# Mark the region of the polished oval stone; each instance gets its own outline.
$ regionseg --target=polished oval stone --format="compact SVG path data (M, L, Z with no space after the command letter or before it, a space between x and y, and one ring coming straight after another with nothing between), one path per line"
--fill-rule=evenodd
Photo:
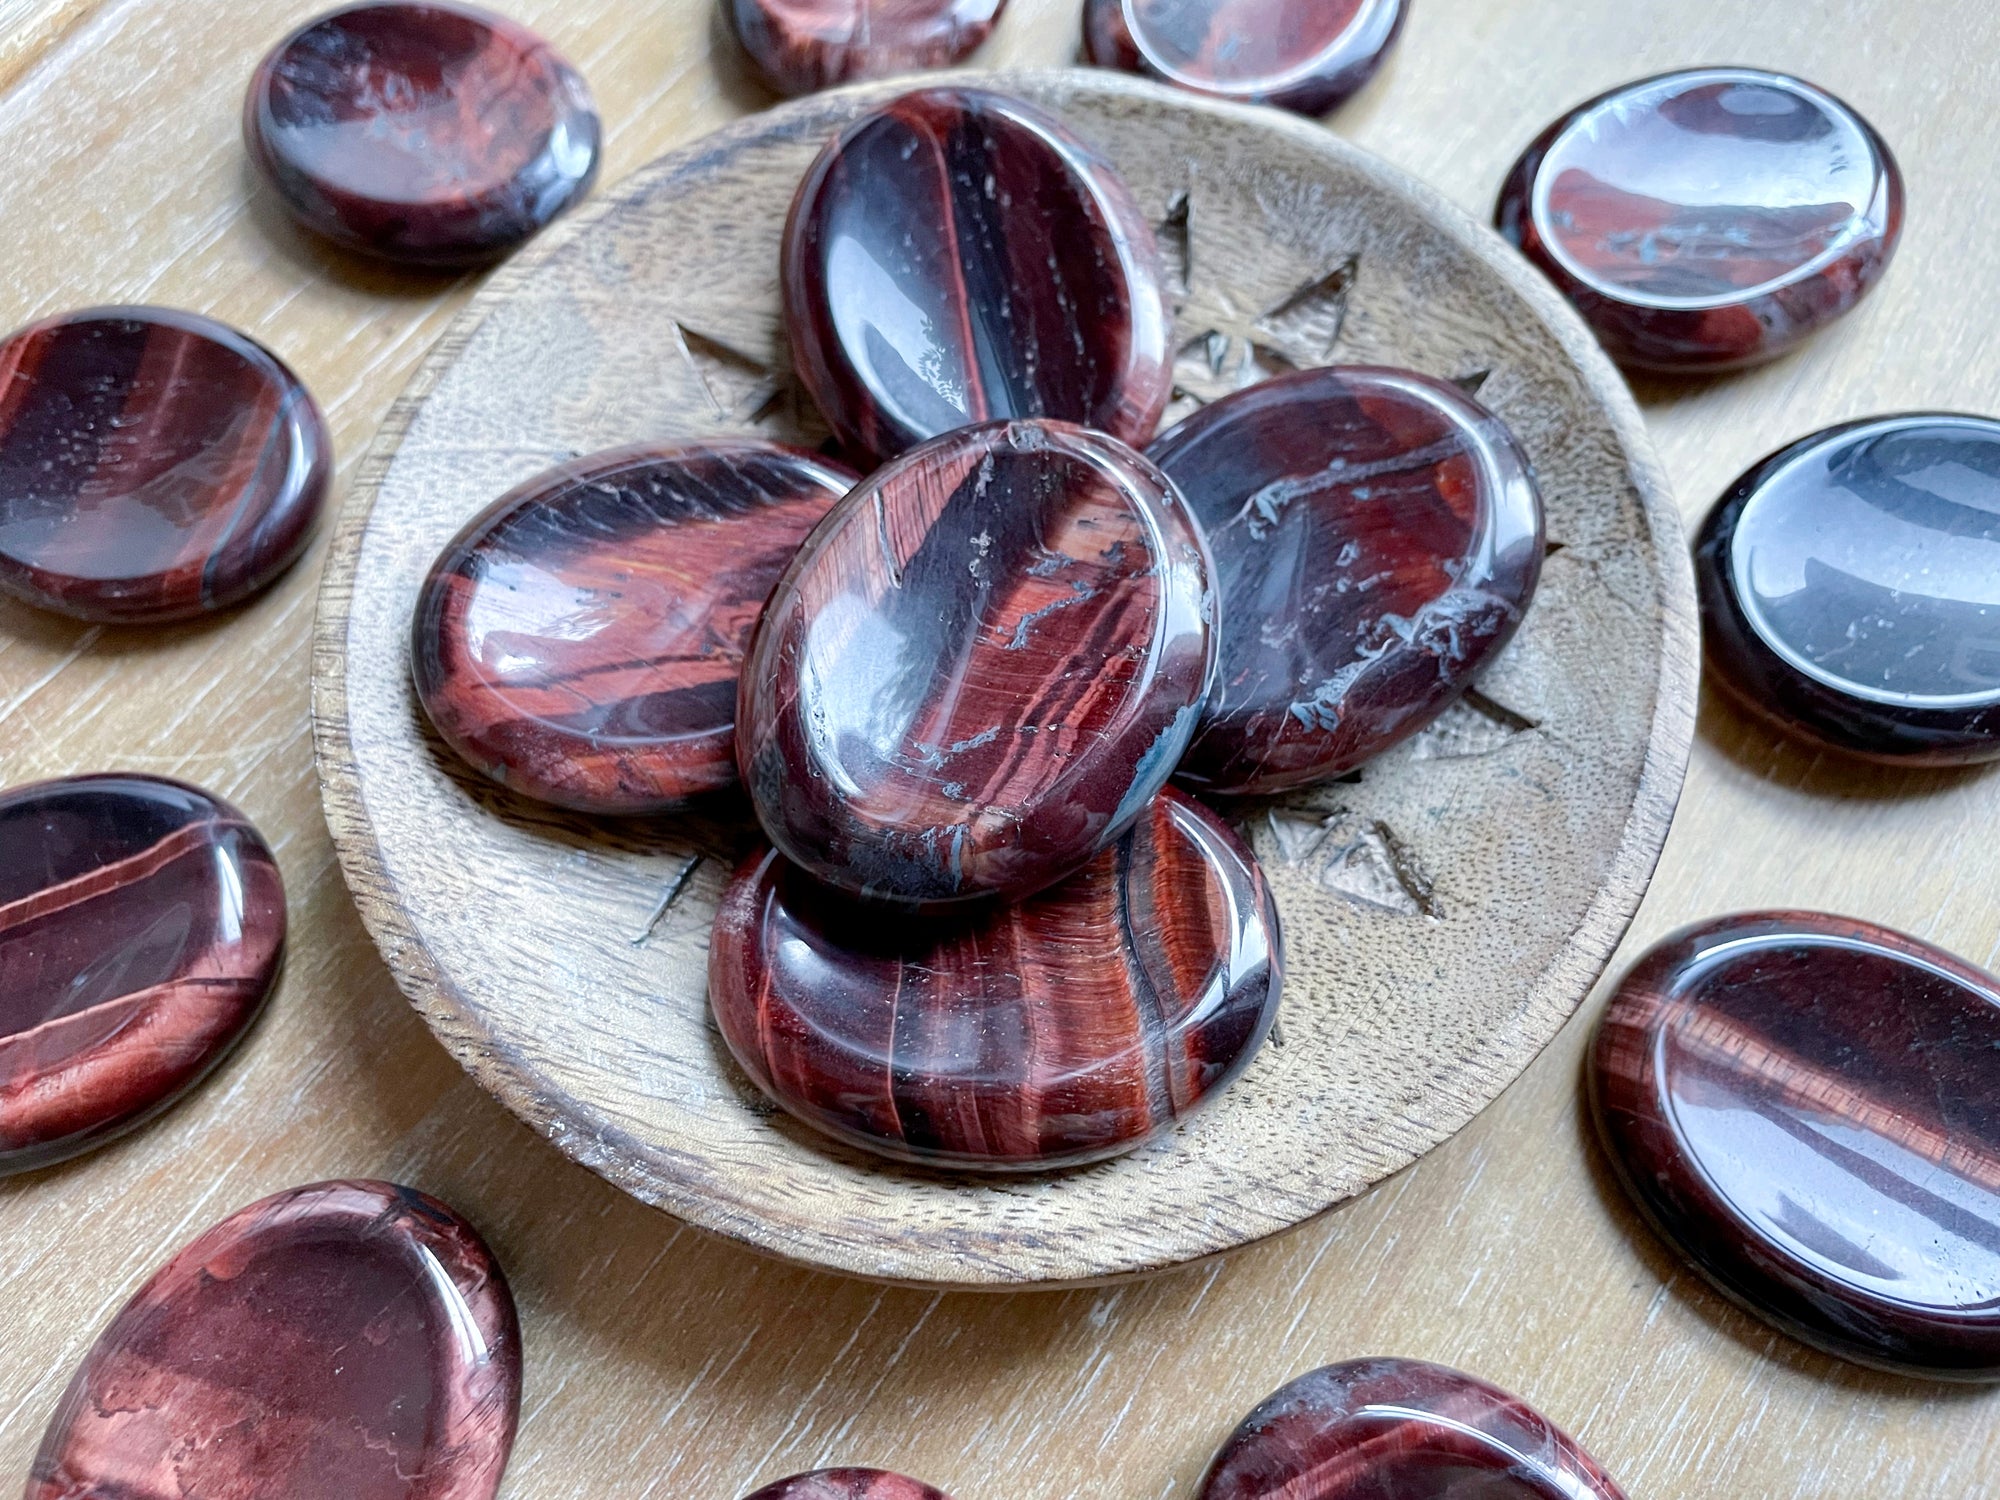
M1018 422L967 429L912 452L850 493L806 543L774 591L743 670L737 749L743 779L772 843L818 877L856 893L923 907L1035 892L1071 873L1120 836L1172 774L1195 728L1214 666L1213 597L1205 546L1184 505L1159 470L1114 439L1062 424Z
M1708 518L1697 540L1696 561L1707 655L1715 683L1741 708L1781 729L1852 754L1907 764L1952 765L2000 759L2000 422L1966 415L1914 414L1865 420L1829 429L1779 451L1744 474Z
M952 1500L945 1493L919 1481L885 1470L849 1467L819 1470L782 1479L755 1491L747 1500Z
M1157 798L1126 836L1067 881L1022 903L992 904L958 917L917 919L836 895L768 849L740 868L717 914L710 956L710 1006L730 1050L764 1093L816 1130L899 1160L959 1170L1032 1171L1076 1165L1127 1152L1170 1128L1215 1097L1249 1065L1276 1015L1282 976L1278 915L1261 873L1235 834L1199 805L1171 790Z
M244 1208L185 1247L124 1306L94 1344L58 1406L31 1471L26 1500L424 1500L492 1500L513 1442L520 1397L521 1347L514 1305L501 1270L474 1229L442 1204L404 1186L344 1180L293 1189Z
M411 654L418 697L443 738L470 764L517 792L592 814L637 814L668 810L735 784L734 723L740 665L764 603L804 537L858 478L839 465L796 450L751 439L624 448L565 464L515 490L469 524L435 561L418 600Z
M936 87L906 95L848 128L817 159L798 192L784 238L783 285L787 325L800 377L831 425L853 451L886 459L930 438L988 420L1041 417L1077 422L1139 445L1152 437L1170 392L1170 323L1160 251L1150 223L1112 167L1058 122L1021 101L977 90Z
M1179 487L1210 542L1219 599L1219 669L1214 691L1180 773L1186 783L1216 793L1272 793L1344 774L1421 729L1451 705L1511 639L1535 592L1543 555L1542 504L1526 458L1503 422L1451 385L1410 371L1354 366L1311 370L1274 379L1208 405L1156 440L1147 452Z
M1852 1361L1935 1378L2000 1379L2000 981L1932 945L1861 921L1803 912L1766 912L1727 917L1683 932L1650 951L1620 984L1598 1032L1590 1059L1591 1096L1601 1133L1620 1177L1654 1226L1726 1295L1796 1337Z
M190 1090L231 1050L259 1013L277 977L287 928L281 874L265 841L239 811L194 787L142 775L102 775L41 782L0 793L0 1176L47 1165L94 1147L142 1123Z
M332 465L330 438L314 400L292 372L267 350L234 330L199 315L152 307L117 307L75 312L31 325L0 342L0 589L31 604L83 619L112 623L150 623L191 618L236 604L272 583L304 551L326 496Z
M988 38L1007 0L724 0L725 12L748 57L766 82L780 94L799 95L849 82L944 67L960 62Z
M1097 65L1140 72L1197 93L1235 101L1273 104L1313 116L1326 114L1362 88L1376 74L1402 30L1409 0L1086 0L1084 25L1087 56Z
M350 250L408 264L447 267L485 262L513 250L583 198L599 169L600 123L581 76L538 36L502 16L446 1L364 0L311 21L279 45L258 68L246 100L244 130L250 153L299 223Z
M1444 1367L1405 1359L1382 1358L1353 1361L1313 1371L1277 1391L1249 1416L1219 1451L1203 1482L1198 1500L1625 1500L1621 1489L1569 1436L1517 1398L1481 1380Z
M1613 357L1629 367L1670 372L1728 370L1777 356L1854 307L1885 272L1900 237L1904 213L1904 182L1890 150L1868 123L1840 100L1800 80L1750 68L1702 68L1646 80L1602 95L1557 122L1523 155L1501 194L1498 225L1576 304Z

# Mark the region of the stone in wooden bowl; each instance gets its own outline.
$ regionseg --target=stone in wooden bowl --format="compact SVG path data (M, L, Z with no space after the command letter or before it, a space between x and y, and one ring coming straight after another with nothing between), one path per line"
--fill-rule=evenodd
M642 171L496 277L461 317L396 406L342 521L326 574L314 659L317 742L329 821L359 907L397 978L438 1035L481 1083L565 1152L649 1203L744 1244L818 1266L892 1281L975 1286L1074 1283L1162 1269L1280 1233L1366 1190L1449 1137L1511 1082L1576 1009L1602 970L1641 897L1666 833L1690 746L1697 668L1692 583L1678 523L1631 398L1571 311L1500 241L1427 189L1307 121L1198 99L1107 73L1066 72L973 79L1051 107L1108 154L1158 221L1177 287L1182 407L1290 366L1345 362L1403 365L1461 382L1512 425L1537 466L1547 499L1551 556L1526 627L1467 703L1354 779L1236 812L1270 873L1284 919L1290 966L1279 1032L1239 1083L1208 1111L1138 1153L1082 1171L998 1183L908 1172L828 1143L774 1111L727 1058L704 1005L706 950L717 896L749 834L724 818L600 824L516 800L462 768L429 732L411 689L406 635L426 566L467 519L514 485L569 456L642 440L731 432L813 441L823 434L790 375L779 322L778 244L794 185L829 136L903 85L875 85L804 100L743 122Z

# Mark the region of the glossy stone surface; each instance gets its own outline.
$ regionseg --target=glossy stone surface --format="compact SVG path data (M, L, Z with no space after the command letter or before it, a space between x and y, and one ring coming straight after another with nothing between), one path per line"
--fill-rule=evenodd
M735 784L734 725L740 663L769 593L809 531L857 481L852 472L811 454L748 439L618 449L563 465L504 497L465 528L432 565L413 624L412 657L417 694L442 737L473 766L524 795L590 813L658 813Z
M1739 367L1777 356L1854 307L1884 274L1899 240L1904 216L1903 178L1889 149L1868 123L1840 100L1793 77L1751 69L1705 68L1650 79L1607 93L1561 119L1533 144L1512 172L1500 199L1498 225L1579 308L1613 357L1630 368L1700 373Z
M949 66L963 60L989 36L1007 0L722 0L724 11L753 66L773 89L787 95L804 94L845 83Z
M1020 101L976 90L940 87L908 94L850 127L816 161L798 191L784 238L783 285L787 325L801 381L850 450L886 459L932 437L987 420L1037 416L1076 422L1140 445L1152 436L1169 395L1171 323L1160 251L1150 223L1112 167L1053 118Z
M298 222L347 249L413 265L446 267L479 263L505 255L585 196L599 165L600 124L584 81L543 39L504 17L460 4L368 0L318 17L281 43L258 68L246 100L244 130L249 151Z
M1234 833L1199 805L1172 790L1157 797L1128 835L1067 881L1021 904L990 904L962 917L919 919L840 898L767 849L743 865L723 897L711 942L709 1002L729 1049L763 1091L810 1127L899 1160L959 1170L1029 1171L1071 1166L1123 1153L1166 1131L1217 1095L1248 1065L1275 1019L1283 973L1277 913L1260 871Z
M239 1211L188 1245L126 1304L93 1345L57 1408L31 1471L26 1500L417 1500L491 1500L512 1445L520 1398L521 1345L513 1302L499 1267L474 1229L440 1203L405 1187L346 1180L293 1189Z
M1589 1082L1598 1125L1619 1176L1656 1228L1726 1295L1798 1338L1861 1363L1938 1378L2000 1379L2000 981L1915 938L1853 920L1796 911L1732 916L1683 932L1650 951L1620 984L1592 1047Z
M804 1473L774 1482L755 1491L747 1500L952 1500L945 1493L921 1482L889 1471L864 1468L833 1468Z
M1198 93L1234 101L1272 104L1315 116L1325 114L1353 95L1376 74L1401 32L1409 7L1408 0L1085 0L1084 23L1086 51L1091 63L1143 73Z
M772 843L821 879L863 895L932 908L992 896L1022 897L1062 879L1116 839L1171 776L1194 730L1213 673L1215 604L1205 546L1185 507L1159 470L1114 439L1062 424L1027 422L970 428L910 453L851 492L806 543L774 591L743 669L737 750L744 783Z
M0 342L0 590L41 607L83 619L116 623L150 623L188 618L229 607L267 586L303 552L326 495L332 464L330 440L315 402L291 371L267 350L232 329L197 315L158 308L120 306L72 313L29 326Z
M1913 413L1844 424L1795 443L1750 469L1711 513L1697 539L1696 564L1710 677L1739 707L1782 730L1852 754L1905 764L1952 765L2000 759L2000 422L1976 417Z
M1269 381L1208 405L1156 440L1147 452L1179 487L1208 538L1220 601L1218 682L1179 775L1190 785L1218 793L1271 793L1342 775L1419 730L1450 706L1511 639L1533 597L1543 558L1543 511L1527 460L1502 421L1449 384L1407 371L1353 365L1300 372Z
M1278 1390L1245 1419L1214 1459L1199 1491L1199 1500L1625 1500L1619 1486L1568 1436L1518 1398L1480 1380L1441 1366L1403 1359L1362 1359L1313 1371Z
M48 1165L105 1142L149 1118L188 1091L228 1053L260 1011L278 974L287 926L283 882L268 846L239 811L192 787L151 777L111 774L42 782L0 793L0 1176Z

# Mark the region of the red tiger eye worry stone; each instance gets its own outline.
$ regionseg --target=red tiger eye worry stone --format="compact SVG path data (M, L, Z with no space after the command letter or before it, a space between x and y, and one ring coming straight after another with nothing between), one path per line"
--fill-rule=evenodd
M242 1209L186 1246L125 1305L95 1343L63 1396L31 1470L26 1500L275 1500L492 1500L512 1446L520 1399L521 1345L514 1304L501 1270L474 1229L442 1204L406 1187L342 1180L294 1189Z
M1847 1360L1933 1379L2000 1380L2000 980L1925 942L1868 923L1811 912L1737 914L1686 930L1653 948L1619 984L1592 1046L1588 1082L1600 1132L1619 1177L1651 1223L1725 1295L1795 1337Z
M949 66L962 60L988 38L1007 0L723 0L724 10L749 58L772 88L787 95L804 94L843 83Z
M1315 117L1327 113L1358 91L1376 74L1402 30L1410 0L1085 0L1085 48L1092 63L1147 74L1194 92L1236 101L1273 104Z
M1501 421L1449 384L1409 371L1359 366L1318 369L1284 376L1213 402L1155 441L1148 453L1177 485L1206 534L1217 573L1219 658L1216 686L1179 775L1191 786L1228 794L1275 792L1342 775L1419 730L1454 702L1511 639L1535 591L1544 552L1542 505L1525 456Z
M728 1047L762 1090L803 1122L839 1139L903 1161L959 1170L1030 1171L1077 1165L1133 1150L1211 1100L1249 1065L1276 1015L1283 972L1277 913L1261 873L1236 836L1201 806L1171 790L1157 798L1123 839L1065 882L1020 904L992 904L963 917L924 920L856 903L815 883L772 850L750 859L726 892L715 923L710 962L710 1005Z
M1709 678L1739 709L1807 743L1890 764L1947 766L2000 760L2000 421L1978 416L1916 412L1841 424L1793 443L1755 465L1726 494L1696 535L1695 565Z
M864 1468L834 1468L791 1476L758 1489L747 1500L952 1500L947 1494L919 1481L888 1471Z
M147 306L80 311L29 326L0 342L0 589L31 604L76 617L110 623L153 623L197 617L236 604L273 582L304 551L325 498L332 468L331 443L318 408L296 376L269 351L228 327L197 315Z
M1251 1414L1224 1445L1203 1481L1198 1500L1624 1500L1623 1491L1571 1438L1516 1397L1473 1377L1444 1367L1407 1359L1363 1359L1314 1371L1283 1387Z
M1842 101L1794 77L1743 68L1704 68L1626 85L1580 107L1551 127L1523 156L1501 192L1498 226L1575 303L1611 355L1629 368L1708 373L1775 358L1855 306L1884 274L1900 239L1904 213L1904 181L1891 151L1869 124Z
M452 267L492 260L527 240L586 195L599 166L600 124L587 88L575 71L542 39L507 18L447 0L364 0L313 20L282 43L259 66L245 103L244 132L250 153L300 223L349 250L420 266Z
M48 1165L103 1143L155 1115L198 1083L235 1046L259 1013L277 977L286 934L285 898L279 870L265 841L236 809L192 787L142 775L75 776L0 793L0 1176Z
M736 783L734 725L741 660L766 599L805 536L857 479L850 471L814 455L751 439L618 449L562 465L504 497L465 528L436 561L420 595L411 640L418 697L441 735L465 760L518 793L600 815L661 812Z
M851 449L887 459L920 442L990 419L1044 417L1084 424L1138 445L1151 438L1170 393L1170 320L1161 255L1151 224L1112 167L1053 118L1018 100L971 89L937 88L907 94L849 128L823 151L799 189L785 234L782 276L787 324L799 375L829 422Z
M1114 439L1063 424L1019 421L965 430L913 451L856 488L809 538L772 594L743 670L736 745L743 780L772 843L819 878L858 894L931 908L992 896L1023 897L1070 874L1119 837L1169 779L1194 730L1213 670L1213 597L1206 548L1183 503L1157 468Z

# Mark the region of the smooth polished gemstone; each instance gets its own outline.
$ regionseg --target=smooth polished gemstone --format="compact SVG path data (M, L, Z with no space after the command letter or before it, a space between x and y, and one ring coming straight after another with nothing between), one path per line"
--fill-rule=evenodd
M1376 74L1402 30L1409 0L1085 0L1085 50L1093 63L1147 74L1198 93L1236 101L1273 104L1314 116L1326 114L1362 88Z
M127 1303L93 1345L56 1410L30 1473L28 1500L492 1500L512 1445L520 1398L521 1347L514 1305L501 1270L474 1229L444 1205L406 1187L345 1180L289 1190L241 1210L188 1245Z
M303 552L326 496L332 465L330 441L318 408L296 376L270 352L230 328L198 315L147 306L79 311L32 325L0 342L0 589L32 604L76 617L110 623L150 623L188 618L226 608L265 588Z
M500 15L443 0L367 0L313 20L279 45L259 67L246 100L244 128L249 151L300 223L350 250L425 267L474 264L503 255L538 232L586 195L599 165L600 124L584 81L543 39Z
M515 791L558 805L605 815L659 812L735 784L734 723L741 660L766 600L800 543L858 476L814 455L752 439L624 448L562 465L511 493L469 524L435 561L420 596L413 628L412 659L419 698L440 734L469 763Z
M1149 221L1115 170L1055 119L1020 101L975 89L939 88L910 93L858 122L829 145L808 173L793 205L784 243L783 284L787 324L800 377L831 425L852 450L887 459L920 442L987 420L1041 417L1077 422L1139 445L1151 438L1170 393L1170 321L1160 249Z
M260 1011L278 974L286 931L285 890L270 848L239 811L195 788L144 775L103 775L42 782L0 793L0 1176L47 1165L103 1143L150 1118L199 1082L234 1047Z
M1269 381L1210 404L1155 441L1147 453L1178 486L1208 537L1219 599L1219 671L1203 720L1179 774L1188 784L1219 793L1271 793L1339 776L1423 728L1454 702L1515 634L1536 588L1543 555L1542 505L1526 458L1501 420L1447 383L1404 370L1354 366L1304 371Z
M1280 1389L1253 1412L1222 1447L1204 1480L1198 1500L1624 1500L1620 1488L1571 1438L1521 1400L1483 1381L1447 1368L1405 1359L1380 1358L1353 1361L1316 1370Z
M722 0L736 34L754 66L775 91L795 96L849 82L948 66L961 61L988 38L1007 0Z
M1952 765L2000 759L2000 421L1970 416L1912 414L1859 421L1822 432L1773 454L1741 478L1706 521L1697 542L1696 561L1707 653L1714 681L1738 706L1784 730L1853 754L1905 764Z
M1743 68L1706 68L1666 75L1613 90L1561 119L1530 147L1505 184L1498 211L1499 226L1577 306L1613 357L1629 367L1670 372L1722 371L1775 357L1851 309L1884 274L1900 237L1904 213L1903 179L1890 150L1869 124L1842 101L1794 77Z
M1248 1066L1275 1018L1283 973L1277 913L1261 873L1234 833L1198 804L1171 790L1157 797L1128 835L1063 884L1019 904L991 904L965 916L917 919L839 897L768 849L741 867L717 914L710 956L710 1006L731 1052L765 1093L811 1127L899 1160L961 1170L1033 1171L1081 1164L1126 1152L1167 1130L1212 1099Z
M1205 546L1186 508L1159 470L1114 439L1063 424L1022 421L967 429L912 452L852 491L805 544L774 591L743 670L737 748L743 779L772 843L818 877L856 893L923 907L1035 892L1071 873L1120 836L1171 776L1195 728L1214 666L1214 601Z
M1600 1131L1620 1177L1654 1226L1726 1295L1808 1344L1866 1364L1943 1379L2000 1380L2000 981L1934 946L1860 921L1804 912L1765 912L1728 917L1681 933L1650 951L1620 984L1593 1044L1590 1089Z
M852 1467L819 1470L782 1479L755 1491L747 1500L952 1500L945 1493L919 1481L885 1470Z

